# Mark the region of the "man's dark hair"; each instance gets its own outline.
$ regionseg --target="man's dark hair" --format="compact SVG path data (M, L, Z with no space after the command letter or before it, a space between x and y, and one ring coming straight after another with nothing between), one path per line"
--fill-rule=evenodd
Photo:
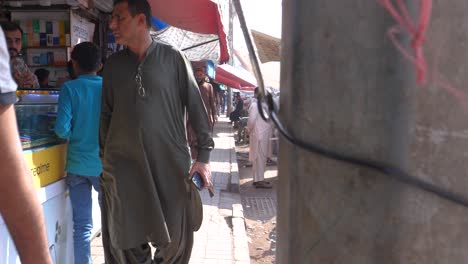
M47 69L41 68L37 69L34 73L37 77L40 84L41 83L48 77L50 73Z
M150 28L152 24L151 6L150 6L148 1L146 0L114 0L114 6L121 3L125 3L125 1L128 5L128 9L130 13L133 17L139 14L144 14L146 18L146 23L148 28Z
M8 31L9 32L18 30L22 33L20 34L23 35L23 31L19 25L13 22L7 21L4 21L0 22L1 27L4 32Z
M255 87L254 92L255 95L258 95L259 93L259 88L257 87Z
M101 52L98 46L91 42L82 42L74 47L70 57L75 61L76 61L80 69L81 70L87 72L95 72L98 68L101 62Z

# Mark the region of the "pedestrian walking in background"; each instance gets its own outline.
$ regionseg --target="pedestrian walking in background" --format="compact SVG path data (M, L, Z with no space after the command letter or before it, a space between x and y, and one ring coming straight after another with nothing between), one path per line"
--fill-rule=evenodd
M197 81L200 93L202 97L204 104L206 108L209 120L209 124L212 131L214 125L218 120L216 108L216 100L212 85L207 82L207 77L205 73L203 68L197 68L195 71L195 77ZM196 160L198 155L197 148L198 150L198 141L196 137L196 134L191 124L190 116L188 116L187 125L187 138L190 148L192 160Z
M249 142L250 146L249 159L252 163L253 179L253 185L257 188L272 188L271 183L264 180L264 176L268 154L268 145L271 134L272 127L271 124L262 119L258 110L257 99L256 99L259 95L259 91L257 86L254 92L254 99L253 97L249 109L249 116L248 120L247 125L249 132Z

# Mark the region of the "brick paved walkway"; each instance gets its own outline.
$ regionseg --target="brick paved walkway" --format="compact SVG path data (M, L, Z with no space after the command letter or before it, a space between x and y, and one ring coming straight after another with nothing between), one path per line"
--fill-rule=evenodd
M201 195L203 203L204 215L203 223L199 231L195 233L195 239L190 264L246 264L250 263L247 240L240 196L238 192L239 180L237 172L237 162L235 154L234 145L233 131L226 118L220 118L219 122L215 125L214 134L215 148L212 152L210 161L215 189L215 196L211 199L207 191L203 191ZM100 237L96 237L92 242L92 255L94 264L100 264L104 263L102 244Z

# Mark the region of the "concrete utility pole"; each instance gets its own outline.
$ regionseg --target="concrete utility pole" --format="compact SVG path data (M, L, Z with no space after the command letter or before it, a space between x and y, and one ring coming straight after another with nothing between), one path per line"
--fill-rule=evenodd
M376 0L283 0L282 70L281 75L281 108L280 117L286 127L297 137L348 154L380 160L394 164L420 178L468 197L468 110L464 110L455 97L434 82L422 87L416 87L414 66L402 56L389 39L386 33L395 23L387 11L380 6ZM278 255L276 260L281 264L336 264L455 263L468 263L468 209L427 192L396 181L372 170L331 160L302 150L282 140L280 144L279 171ZM435 1L425 49L428 59L437 58L439 72L456 85L468 92L468 66L466 0L454 0L449 3ZM417 19L419 1L404 1L409 5L410 13ZM411 53L410 37L404 34L397 37ZM434 74L431 67L427 74Z
M234 63L234 27L235 9L232 0L228 0L229 2L229 29L228 38L230 57L229 61L229 65L233 65ZM226 114L228 117L230 112L231 114L232 108L232 91L231 87L228 87L227 104L227 110Z

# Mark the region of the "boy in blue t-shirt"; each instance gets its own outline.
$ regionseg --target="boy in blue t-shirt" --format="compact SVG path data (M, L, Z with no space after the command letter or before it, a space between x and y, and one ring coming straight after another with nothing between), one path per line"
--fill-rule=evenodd
M61 89L58 106L58 114L55 126L55 133L60 137L68 140L66 169L67 173L66 182L69 188L70 197L73 211L74 233L74 251L75 263L86 264L91 264L90 240L93 223L92 214L92 186L99 194L99 200L101 195L99 177L102 172L102 166L99 156L99 147L98 140L100 111L101 107L102 78L96 74L102 66L100 49L94 44L90 42L84 42L74 46L71 56L73 66L78 78L64 83Z

